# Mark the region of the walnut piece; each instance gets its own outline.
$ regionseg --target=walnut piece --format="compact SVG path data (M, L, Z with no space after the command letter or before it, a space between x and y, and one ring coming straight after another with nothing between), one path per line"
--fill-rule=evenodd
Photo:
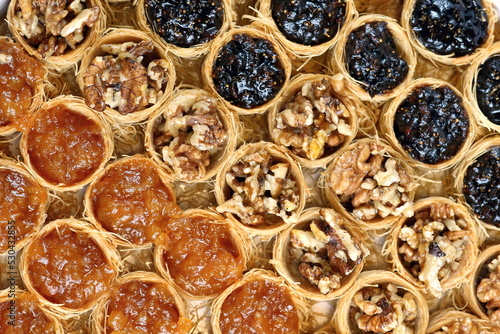
M342 217L337 213L331 209L320 209L321 220L314 220L308 226L310 231L305 230L293 229L290 235L290 241L293 248L290 251L292 259L298 266L298 272L312 284L318 287L319 291L323 294L328 294L340 287L342 278L350 275L356 267L369 252L362 244L358 238L352 236L348 231L343 228L344 222Z
M276 125L272 132L276 142L290 148L296 155L312 160L320 158L326 153L332 154L331 148L341 145L347 137L352 136L352 130L348 122L349 114L345 106L336 98L333 90L328 81L324 79L317 82L308 81L293 97L282 106L282 110L276 114Z
M385 283L374 286L366 287L356 292L351 303L351 321L361 330L365 332L376 333L413 333L417 314L416 302L414 296L407 292L400 291L393 283Z
M214 161L216 154L222 150L226 143L228 134L218 115L216 100L207 94L200 95L186 92L180 95L172 101L165 119L160 123L154 140L156 150L163 156L163 161L172 167L175 173L185 180L190 181L196 180L205 176L207 167ZM151 70L155 73L154 66Z
M268 151L262 149L240 159L225 175L226 181L233 193L225 202L217 207L217 211L222 213L226 212L235 214L244 225L269 225L275 223L277 218L287 223L296 222L298 215L297 211L300 201L298 188L292 174L288 163L275 161Z
M42 58L47 58L51 56L58 56L63 54L69 49L75 49L84 39L89 28L93 27L98 20L101 13L99 6L95 6L87 8L87 2L78 0L61 0L49 1L35 0L31 1L27 0L20 0L16 6L12 22L21 35L25 37L28 43L35 47Z
M142 110L156 103L161 97L167 82L167 75L168 71L166 61L158 59L148 60L153 57L153 43L149 41L140 41L139 43L127 42L120 44L105 44L100 47L105 55L95 57L83 74L85 100L87 105L97 111L104 111L107 106L118 111L124 115Z
M467 229L465 220L455 213L449 205L444 203L432 203L429 207L416 213L414 217L408 220L401 229L399 235L399 252L401 260L405 266L412 274L425 284L426 290L435 297L440 298L443 291L441 280L457 269L462 261L465 244L468 240L470 233Z
M478 323L470 318L456 318L455 320L442 327L441 329L432 334L485 334L491 332L482 331Z
M489 274L479 282L476 293L478 300L482 303L484 303L488 314L491 320L498 325L500 325L500 265L499 267L500 259L500 255L498 257L492 260L488 267Z
M328 178L330 188L340 199L345 208L352 208L352 214L357 218L364 221L369 221L378 217L383 218L390 216L402 216L411 217L413 213L413 202L409 199L408 194L414 186L408 174L396 160L385 156L385 148L373 142L361 142L351 150L344 152L335 163L332 171Z

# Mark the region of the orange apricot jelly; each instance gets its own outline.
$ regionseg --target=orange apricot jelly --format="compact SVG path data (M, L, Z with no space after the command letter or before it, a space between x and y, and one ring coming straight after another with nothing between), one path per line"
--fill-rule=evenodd
M180 212L176 204L173 192L169 186L164 183L151 160L143 157L134 157L119 161L110 166L106 170L91 186L89 190L93 208L93 215L103 228L119 235L131 243L137 245L141 245L155 242L166 228L167 221L171 216Z
M43 179L53 184L73 185L83 181L96 172L105 158L105 146L104 133L98 123L77 111L61 106L57 106L39 112L27 134L27 150L32 166Z
M283 334L299 333L300 330L299 317L297 309L286 287L268 279L257 279L248 282L239 287L228 296L223 303L220 316L219 323L222 334L248 334L252 333Z
M31 57L23 50L21 46L5 40L0 40L0 93L0 127L13 126L16 130L25 131L26 123L30 115L30 109L34 95L37 94L36 87L43 82L44 74L43 65L39 62Z
M0 165L0 254L6 252L13 241L16 246L23 240L37 230L37 225L41 223L42 217L45 213L45 208L47 203L48 197L47 191L42 188L33 178L28 176L27 172L23 173L12 169L4 168Z
M108 301L105 320L106 333L144 333L167 334L179 334L188 333L191 328L190 320L180 317L179 311L174 299L171 294L166 283L148 281L135 279L123 283L114 288L110 294Z
M241 277L245 267L244 258L238 249L230 232L228 225L220 221L218 222L208 216L188 214L170 222L168 236L168 246L164 248L163 260L168 268L171 277L178 286L190 294L197 296L207 296L220 293Z
M16 291L14 299L8 299L0 302L0 334L18 334L22 333L39 334L53 334L57 333L56 329L58 326L54 320L48 317L35 300L35 297L30 294ZM13 322L9 324L10 321L14 321Z
M25 251L29 252L26 257L28 264L28 277L34 289L47 300L52 303L59 304L67 308L76 310L87 308L95 302L108 290L116 275L114 267L110 264L103 251L87 233L73 229L66 225L62 225L50 230L39 238L35 239Z

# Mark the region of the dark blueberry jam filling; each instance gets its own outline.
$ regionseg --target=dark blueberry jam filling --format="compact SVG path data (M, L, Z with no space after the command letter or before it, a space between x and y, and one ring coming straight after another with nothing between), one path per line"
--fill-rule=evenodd
M500 126L500 56L497 55L490 58L481 66L477 77L476 90L476 97L479 107L485 116L493 123Z
M221 0L184 0L180 1L170 0L146 0L145 4L148 22L155 32L159 35L168 43L181 47L190 47L199 44L207 43L215 37L220 30L223 22L223 9Z
M249 109L262 105L273 99L282 87L285 80L285 72L282 67L279 59L272 45L268 40L257 38L253 38L246 34L236 34L229 43L222 47L213 66L212 73L214 84L219 94L233 105L244 108Z
M426 48L435 53L441 55L445 55L454 54L455 58L473 53L479 46L483 44L487 37L487 33L488 21L486 13L480 0L417 0L411 18L411 26L417 38Z
M491 148L480 156L468 168L464 180L463 191L466 200L476 215L483 221L493 225L500 226L500 146L496 146Z
M296 43L306 45L316 45L327 42L335 37L338 31L345 21L346 9L346 5L345 1L329 0L272 0L272 16L279 29L287 39Z
M396 137L404 149L409 153L411 157L423 163L430 164L436 164L451 159L459 151L468 134L469 120L460 97L455 94L453 90L448 87L433 88L425 86L416 88L400 105L396 113L394 121L394 129Z
M388 93L402 82L405 78L408 72L408 65L405 60L401 58L396 49L396 45L391 33L387 28L387 23L382 21L377 22L370 22L354 30L349 36L346 45L346 60L348 67L349 74L356 80L366 84L365 90L372 96Z

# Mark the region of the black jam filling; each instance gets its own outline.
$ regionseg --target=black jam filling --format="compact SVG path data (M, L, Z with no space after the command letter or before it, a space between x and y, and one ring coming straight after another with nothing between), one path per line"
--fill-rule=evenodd
M401 58L397 51L393 36L387 28L387 22L379 21L381 22L370 22L354 30L349 36L346 45L346 60L348 67L349 74L356 80L366 84L365 90L373 97L376 95L389 93L394 88L400 84L405 78L408 72L408 65L405 60Z
M395 115L394 126L395 135L402 146L414 159L427 164L436 164L451 159L458 152L467 136L469 125L469 120L462 103L462 99L458 96L448 87L433 88L425 86L416 88L400 105Z
M476 97L479 107L484 115L493 123L500 126L500 56L497 55L490 58L481 66L477 77L476 90Z
M232 104L239 107L249 109L262 105L273 99L282 87L285 80L285 72L282 67L279 59L272 45L268 40L257 38L253 38L246 34L236 34L231 41L222 47L213 66L212 75L215 87L218 92L221 96Z
M429 50L439 55L445 55L454 54L455 58L473 53L479 46L483 44L487 37L488 20L481 1L479 0L417 0L411 18L411 26L418 40Z
M500 146L496 146L491 148L476 159L477 160L468 167L464 180L463 191L467 202L471 207L473 211L480 219L486 223L491 224L496 226L500 226Z
M154 32L161 36L166 42L181 47L190 47L199 44L207 43L215 37L220 30L223 22L223 9L221 0L186 0L182 1L168 0L146 0L145 7L148 21Z
M287 39L296 43L306 45L316 45L324 43L334 38L345 20L346 10L346 5L345 0L272 0L272 16L279 29Z

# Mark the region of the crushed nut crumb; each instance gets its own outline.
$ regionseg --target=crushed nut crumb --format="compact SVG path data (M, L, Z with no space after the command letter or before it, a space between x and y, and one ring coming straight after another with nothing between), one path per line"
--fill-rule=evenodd
M363 258L369 255L369 251L362 244L358 237L353 236L343 227L344 223L344 219L337 213L331 209L322 209L319 211L321 219L312 221L309 225L309 230L293 229L290 235L290 241L293 248L290 250L292 261L298 265L298 272L312 284L316 286L321 293L326 295L341 287L341 282L343 278L349 276L361 262Z
M289 148L297 155L311 160L315 160L332 153L331 149L342 144L346 138L352 135L352 130L349 124L349 113L345 106L336 96L328 81L324 79L317 82L309 81L289 100L283 104L276 116L275 126L272 132L276 142Z
M213 161L216 154L223 148L227 141L227 132L219 117L216 100L207 94L197 94L186 91L181 93L169 103L166 117L159 125L154 139L155 149L162 155L163 161L172 167L176 175L180 175L183 180L191 181L199 179L205 176L208 168Z
M402 262L409 271L424 284L428 293L438 298L442 296L443 289L441 281L459 268L464 255L465 246L469 239L470 233L466 222L460 215L456 214L449 204L436 202L438 203L431 203L429 207L415 213L414 217L406 221L399 233L398 251Z

